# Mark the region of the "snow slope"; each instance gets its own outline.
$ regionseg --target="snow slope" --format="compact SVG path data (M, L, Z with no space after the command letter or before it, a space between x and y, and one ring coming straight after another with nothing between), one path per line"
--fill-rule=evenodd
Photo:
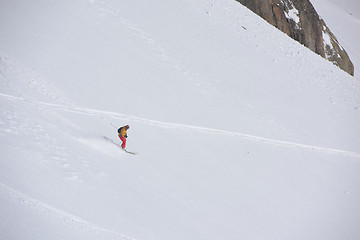
M289 38L236 2L220 0L176 1L155 0L149 1L80 0L48 1L41 0L27 1L0 1L0 117L0 215L0 239L257 239L358 239L360 235L360 126L359 81ZM124 153L117 147L116 128L129 123L128 149L139 153L135 156Z

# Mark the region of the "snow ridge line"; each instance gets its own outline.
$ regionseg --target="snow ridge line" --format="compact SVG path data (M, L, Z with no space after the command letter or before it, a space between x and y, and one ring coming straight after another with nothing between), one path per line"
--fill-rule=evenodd
M16 201L21 204L29 208L36 210L36 211L48 216L52 216L61 219L65 222L72 225L79 225L82 229L86 228L93 232L103 233L111 235L111 239L126 240L137 240L137 239L105 228L97 225L89 221L76 216L61 210L55 208L47 204L33 198L9 187L0 182L0 194L7 197L12 200Z
M88 108L84 108L74 107L57 104L36 101L35 103L59 109L65 111L88 115L97 115L99 116L106 115L113 118L128 121L139 122L154 126L166 128L190 130L211 134L232 136L239 137L253 141L262 142L266 143L280 146L285 147L293 147L322 152L330 154L334 154L352 157L356 158L360 158L360 153L353 152L339 149L324 147L310 145L288 141L279 140L247 134L212 128L201 127L197 126L175 123L164 122L160 121L143 118L135 116L127 115L109 111L106 111ZM21 97L17 97L5 94L0 93L0 97L2 97L13 100L30 101L26 99Z
M355 152L332 148L322 147L293 142L273 139L247 134L235 132L228 131L219 129L210 128L187 125L175 123L171 123L163 122L152 120L136 117L128 117L130 116L125 117L119 114L115 114L122 118L129 119L133 121L137 121L149 124L154 126L171 128L178 129L185 129L192 130L209 134L209 133L219 135L225 135L230 136L239 137L253 141L262 142L266 143L280 146L285 147L291 147L302 148L304 149L318 151L330 154L334 154L347 156L356 158L360 158L360 154Z

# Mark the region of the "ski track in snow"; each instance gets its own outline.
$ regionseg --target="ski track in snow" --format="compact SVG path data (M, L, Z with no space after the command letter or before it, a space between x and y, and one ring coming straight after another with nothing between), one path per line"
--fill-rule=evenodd
M137 239L100 226L96 225L96 224L66 212L53 207L45 203L35 199L29 196L0 183L0 195L4 196L10 199L15 200L20 204L26 207L34 210L38 213L40 213L48 217L59 219L65 223L70 225L76 227L83 229L87 229L94 233L98 233L107 234L109 238L107 239L130 240L137 240Z
M189 130L211 134L224 135L244 138L253 141L261 142L269 144L277 145L285 147L290 147L301 148L309 150L317 151L329 154L334 154L352 157L356 158L360 158L360 153L353 152L339 149L316 146L293 142L272 139L248 134L228 131L219 129L209 128L189 125L177 123L172 123L153 120L140 117L117 113L116 112L106 111L88 108L82 108L38 101L30 101L40 105L47 106L52 108L84 115L95 115L99 116L106 115L106 116L125 121L141 122L142 123L154 126L166 128L179 129ZM0 97L4 98L8 100L17 101L23 101L25 102L30 100L20 97L18 97L6 94L0 93Z

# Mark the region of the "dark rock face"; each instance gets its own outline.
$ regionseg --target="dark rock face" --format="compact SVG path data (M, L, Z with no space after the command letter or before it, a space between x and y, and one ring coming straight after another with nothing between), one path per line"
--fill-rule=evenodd
M345 50L342 47L334 35L319 16L309 0L236 0L257 14L292 38L301 43L316 53L327 59L351 75L354 75L354 66Z

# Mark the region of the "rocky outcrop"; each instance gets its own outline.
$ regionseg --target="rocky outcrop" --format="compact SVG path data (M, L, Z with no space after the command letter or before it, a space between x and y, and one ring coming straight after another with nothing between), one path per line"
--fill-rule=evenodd
M309 0L236 0L241 3L292 38L296 40L318 54L332 62L351 75L354 75L354 66L345 50L339 43L334 35L319 16Z

